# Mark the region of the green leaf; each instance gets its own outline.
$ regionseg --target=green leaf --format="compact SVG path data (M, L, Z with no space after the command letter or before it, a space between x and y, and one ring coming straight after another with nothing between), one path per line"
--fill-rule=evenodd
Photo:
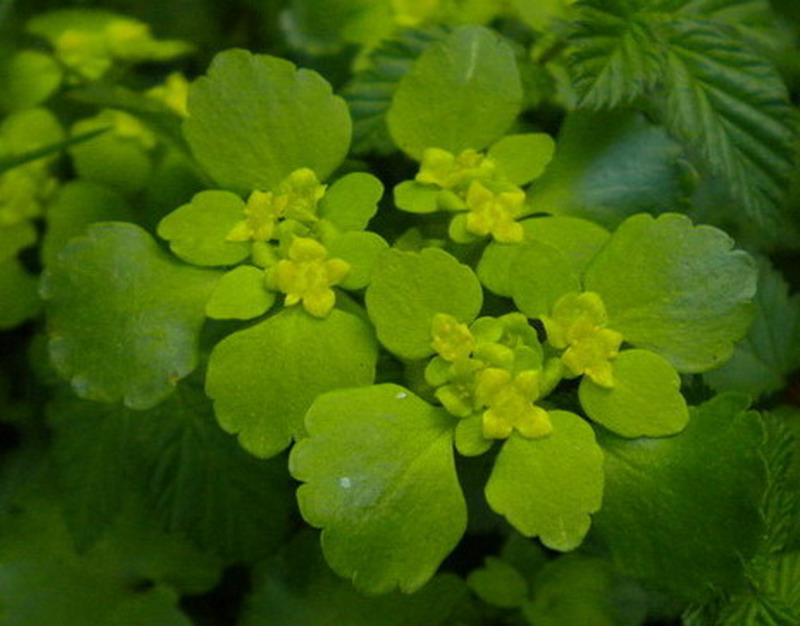
M542 439L526 439L515 434L510 437L502 447L485 490L488 503L494 511L504 516L522 534L529 537L538 537L549 548L561 551L573 550L580 545L590 526L590 515L600 509L603 491L603 456L590 426L577 415L564 411L549 411L554 433Z
M530 204L537 211L585 218L607 228L614 228L627 217L639 212L663 213L687 204L691 181L687 175L683 148L660 126L653 123L639 112L624 109L598 112L579 110L568 113L560 129L556 154L544 173L532 188Z
M172 393L177 382L195 369L198 358L197 337L204 318L204 307L219 274L177 264L163 253L149 234L135 225L109 222L91 225L83 237L72 240L45 271L40 291L47 304L51 360L62 376L70 380L74 390L81 397L109 402L122 401L132 409L151 408Z
M508 281L511 293L517 308L531 318L536 318L549 314L556 301L564 294L581 290L580 279L573 265L564 253L551 245L538 241L532 241L522 244L515 254L509 268Z
M369 327L364 321L350 314L335 309L325 319L316 319L295 307L281 312L244 330L233 333L215 346L209 361L206 384L207 395L213 399L216 416L223 429L239 435L239 443L255 456L266 458L275 455L287 447L292 440L304 436L303 416L317 396L324 392L343 387L355 387L370 384L374 377L377 349Z
M0 226L0 264L15 257L19 251L31 246L37 239L37 232L31 220L23 220L12 225L6 225Z
M235 49L218 53L205 76L198 79L191 86L188 103L189 117L184 123L184 133L195 157L220 186L236 191L268 190L276 186L293 171L302 167L310 167L323 181L341 164L350 146L351 122L344 100L332 94L331 86L314 71L297 68L286 60L264 55L254 55L244 50Z
M466 506L456 474L452 448L453 418L397 385L386 384L367 388L329 393L318 398L305 417L309 437L298 442L290 456L290 470L295 478L305 483L298 490L298 500L303 517L312 525L323 529L322 544L326 559L335 571L351 580L356 587L372 593L388 592L395 588L408 592L416 591L431 578L439 565L460 539L466 527Z
M731 360L719 368L704 374L704 380L716 391L734 390L749 393L756 397L762 394L775 392L785 387L789 375L800 367L800 295L789 296L789 287L781 275L766 262L761 262L754 320L746 338L736 345Z
M441 42L430 44L399 82L387 115L388 126L393 139L404 152L419 160L427 147L436 147L456 153L468 148L480 150L502 136L518 115L522 104L522 86L513 51L510 45L486 28L478 26L461 26Z
M433 213L439 210L439 206L438 202L441 191L439 188L429 185L425 185L412 180L408 180L400 183L394 187L393 194L394 202L398 209L412 213L423 214Z
M707 596L710 588L731 589L743 583L743 566L755 553L764 529L760 511L766 477L760 446L763 438L761 421L756 413L746 411L748 402L744 396L731 394L721 396L692 410L689 424L681 435L669 438L628 440L601 432L599 438L605 453L606 488L602 510L594 516L593 539L606 550L614 565L620 572L684 599L697 600Z
M2 98L11 109L26 109L31 108L45 101L60 87L63 76L63 69L51 55L33 50L22 50L13 56L3 72L7 87L7 94Z
M410 69L415 61L431 42L441 40L447 35L447 31L440 27L426 27L428 28L409 29L396 33L392 38L386 39L369 55L366 67L357 73L353 79L345 88L342 94L348 105L353 118L353 150L357 153L374 151L382 153L392 153L395 149L386 124L386 113L391 105L393 95L399 81Z
M459 420L456 426L455 435L455 446L459 453L465 456L477 456L483 454L492 447L494 440L488 439L483 435L483 421L482 414L478 413L469 417Z
M490 556L485 559L484 567L472 571L467 578L467 583L480 599L489 604L503 608L516 608L522 606L528 598L528 584L524 577L509 563L501 559Z
M406 626L411 625L442 626L472 623L463 621L463 614L470 609L468 590L462 580L453 574L444 574L435 577L420 590L410 595L397 592L380 596L365 595L355 590L350 582L333 574L324 560L314 533L304 532L297 535L280 556L265 563L256 570L251 592L245 601L241 626L292 626L299 624L322 626L374 626L378 619L382 626Z
M378 209L378 203L383 195L383 185L379 179L370 174L362 172L354 172L339 179L329 187L319 204L318 211L319 216L331 220L341 231L359 231L365 229L370 219L374 216Z
M250 265L242 265L224 274L217 283L206 306L206 316L215 319L233 319L250 320L263 314L271 307L275 300L275 292L266 289L264 270Z
M132 218L132 213L125 199L111 187L83 179L78 179L67 183L59 188L56 196L47 208L47 229L43 238L41 250L41 257L44 264L49 265L55 262L57 253L73 238L81 234L92 223L102 221L124 221Z
M37 314L42 307L37 292L37 278L27 272L20 262L14 257L0 261L0 329L12 328Z
M614 388L603 388L584 375L581 381L579 391L581 405L588 416L595 422L624 437L657 437L676 434L686 426L689 418L689 412L680 390L681 383L679 375L666 360L654 353L644 350L625 350L611 362L614 380Z
M234 265L243 261L249 256L251 246L249 242L231 242L226 239L235 224L245 218L244 210L245 205L241 198L235 194L225 191L210 190L197 193L189 203L182 206L165 216L158 225L158 235L168 241L172 252L187 262L203 266L219 266Z
M389 250L379 259L366 294L366 305L370 318L375 325L378 338L385 347L399 356L409 359L420 359L433 354L431 328L432 317L438 313L448 313L463 322L470 322L478 315L482 302L482 292L480 284L471 269L440 249L426 248L420 253Z
M351 231L336 237L327 245L330 257L340 258L350 263L350 271L340 285L342 288L354 290L364 288L370 283L373 270L382 253L388 249L388 244L381 236L373 232Z
M488 152L489 158L495 161L502 176L515 185L525 185L541 176L553 156L555 149L555 143L550 135L543 133L528 133L530 134L507 135L491 146Z
M647 215L638 215L630 218L621 225L587 270L583 288L599 293L608 311L608 326L622 333L627 342L663 355L679 372L698 372L707 370L726 361L733 353L733 343L744 335L752 317L751 299L755 293L757 276L753 259L743 251L731 250L733 242L724 232L708 226L693 226L687 217L676 214L666 214L655 219Z

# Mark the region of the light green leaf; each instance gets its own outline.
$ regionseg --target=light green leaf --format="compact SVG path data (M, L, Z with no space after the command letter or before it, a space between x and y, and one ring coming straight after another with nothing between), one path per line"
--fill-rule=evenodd
M83 179L78 179L67 183L60 187L55 197L47 209L47 228L42 242L41 257L44 264L49 265L55 261L57 253L73 238L81 234L89 224L100 221L125 221L132 218L132 213L125 199L111 187Z
M521 19L533 29L540 32L550 32L554 20L559 19L563 19L567 17L567 9L575 0L511 0L511 4L519 13Z
M659 439L624 439L602 431L598 436L605 453L606 486L602 510L594 516L593 537L605 550L619 572L685 599L696 600L706 597L712 587L722 590L734 588L743 583L743 567L756 551L764 530L760 509L766 483L765 468L760 448L763 438L763 428L758 414L746 411L748 400L742 396L728 393L694 409L687 427L679 436Z
M662 357L646 350L624 350L611 362L615 387L609 388L601 387L585 376L581 380L579 391L581 405L588 416L595 422L624 437L659 437L678 433L685 427L689 417L688 409L680 390L680 377L671 365Z
M412 180L408 180L400 183L394 187L393 194L395 205L400 209L411 213L424 214L432 213L439 210L438 199L441 191L439 188L429 185L424 185Z
M538 537L549 548L562 551L573 550L580 545L590 526L590 515L600 508L603 491L603 455L587 422L576 415L565 411L549 411L554 432L545 438L530 440L514 434L503 445L485 490L487 501L494 511L504 516L522 534L529 537Z
M4 262L16 256L18 252L32 245L37 239L37 233L32 220L24 220L12 225L6 225L0 226L0 263Z
M206 306L206 316L215 319L233 319L250 320L263 314L271 307L275 300L275 292L266 289L264 270L250 265L242 265L224 274L217 283Z
M483 435L483 421L482 414L478 413L469 417L459 420L456 426L455 435L455 446L459 453L468 457L481 455L487 451L492 447L494 440L488 439Z
M51 55L33 50L22 50L13 56L4 70L7 92L3 99L11 109L26 109L31 108L45 101L60 87L63 75L63 69Z
M452 448L453 418L397 385L385 384L366 388L329 393L318 398L305 417L309 437L298 442L290 456L290 470L295 478L305 483L298 490L298 500L303 517L312 525L323 529L322 544L326 559L335 572L352 580L356 587L372 593L385 593L395 588L412 593L430 580L439 565L459 541L466 527L466 506L456 474Z
M522 606L527 599L529 590L527 581L512 565L501 559L490 556L485 559L484 567L471 571L467 579L467 583L480 599L489 604L503 608L516 608Z
M217 273L177 264L163 253L149 234L132 224L110 222L91 225L83 237L74 239L60 252L44 274L40 293L47 303L51 361L61 375L70 380L74 390L81 397L109 402L122 401L131 408L142 409L152 407L173 392L176 383L195 369L198 357L197 337L204 318L205 304L218 277Z
M487 154L496 164L503 177L507 178L512 184L522 186L536 179L542 175L553 156L555 149L555 143L550 135L543 133L532 133L528 134L507 135L491 146Z
M680 372L698 372L707 370L726 361L733 353L733 343L744 335L752 317L751 297L755 296L757 275L754 260L744 252L731 249L734 243L724 232L709 226L693 226L689 218L676 214L666 214L655 219L647 215L638 215L630 218L621 225L587 270L583 288L601 295L608 312L608 326L622 333L626 341L637 347L649 349L664 356Z
M462 621L470 608L468 589L461 579L452 574L443 574L435 577L420 590L410 595L397 592L380 596L365 595L355 590L350 582L333 574L323 558L316 535L311 532L298 533L281 556L264 563L256 570L251 592L245 601L241 626L294 626L298 624L321 626L374 626L377 619L382 626L448 626L452 624L472 624L472 621Z
M189 117L184 123L184 133L195 157L220 186L236 191L269 190L277 185L294 170L303 167L311 168L324 181L343 161L350 145L351 121L344 101L332 93L330 85L315 72L297 68L286 60L264 55L254 55L244 50L235 49L218 53L205 76L198 79L191 86L188 103Z
M383 252L388 249L388 244L380 235L371 232L351 231L336 237L327 245L330 257L340 258L350 263L350 271L339 286L345 289L362 289L370 283L372 273L377 262Z
M251 247L250 242L233 242L225 240L234 225L245 218L244 211L245 205L241 198L235 194L225 191L210 190L197 193L189 203L182 206L165 216L158 225L158 235L168 241L172 252L185 261L204 266L219 266L234 265L243 261L249 256Z
M522 87L512 47L494 33L481 26L463 26L456 29L444 41L431 44L420 56L399 82L387 115L388 126L393 139L403 151L419 161L425 148L436 147L456 153L468 148L479 150L487 146L504 134L519 113L522 102Z
M704 380L716 391L739 391L758 395L777 391L785 387L788 376L800 367L800 295L789 296L789 287L781 275L766 262L761 262L760 267L754 320L746 338L736 345L731 360L719 368L704 374Z
M230 433L238 434L240 444L254 455L263 458L273 456L287 447L291 441L304 435L303 416L318 395L337 388L367 385L373 381L377 350L370 327L360 318L335 309L324 319L314 318L297 308L283 310L277 314L246 329L229 335L214 348L209 361L206 383L207 394L213 399L216 416L223 429Z
M372 281L366 292L366 305L370 318L375 325L378 337L385 347L399 356L409 359L420 359L433 354L431 328L432 317L438 313L448 313L463 322L470 322L478 315L482 302L482 292L480 284L471 269L440 249L426 248L421 253L403 252L394 249L385 252L379 260L373 273Z
M355 172L344 176L332 184L320 201L318 208L318 213L320 217L330 220L342 231L359 231L365 229L370 219L374 216L378 209L378 204L383 194L383 185L379 179L370 174L362 172Z
M549 314L553 305L563 295L570 292L581 291L579 276L575 270L574 266L563 252L548 244L538 241L531 241L521 245L515 254L509 268L508 281L512 296L518 309L529 317L536 318Z
M27 272L20 262L14 257L0 261L0 329L12 328L37 314L42 306L37 293L37 278Z

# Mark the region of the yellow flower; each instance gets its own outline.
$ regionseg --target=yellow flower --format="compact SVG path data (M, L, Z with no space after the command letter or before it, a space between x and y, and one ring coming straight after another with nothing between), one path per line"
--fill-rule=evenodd
M495 168L494 162L483 154L471 149L466 149L456 156L449 152L438 148L428 148L424 152L419 172L415 177L416 181L425 184L433 184L445 189L450 189L467 184L476 179L488 179L494 174Z
M520 188L512 188L503 191L495 192L476 180L471 183L467 193L466 204L470 211L466 219L466 227L468 231L481 236L491 234L496 241L503 243L516 243L522 241L524 237L524 229L515 219L521 214L525 200L525 193Z
M562 296L553 307L552 316L542 318L550 344L559 349L567 348L560 358L565 366L576 376L583 374L587 375L598 385L609 388L614 386L613 371L610 361L618 355L623 338L619 332L606 328L607 320L607 312L600 296L592 291L579 294L574 292Z
M245 219L236 223L226 237L227 241L235 242L254 241L267 241L273 238L277 221L285 215L285 204L280 202L280 198L276 199L272 192L253 191L248 198L244 209Z
M468 357L475 347L475 341L467 325L459 322L453 315L439 313L435 315L432 322L433 348L441 357L448 361L453 362Z
M317 221L316 211L317 205L324 195L326 190L326 185L321 184L314 171L308 168L301 168L294 171L279 185L278 194L284 207L285 216L302 222L313 222Z
M321 318L326 317L335 305L335 294L332 287L340 283L350 270L350 265L342 259L327 259L327 249L314 239L297 237L292 241L288 251L288 259L282 259L267 271L266 278L268 286L286 294L285 305L290 306L302 302L304 309L313 316Z
M535 370L528 370L521 372L514 377L508 370L497 368L487 368L479 372L475 393L478 402L487 407L483 414L483 433L486 438L507 438L515 429L525 438L540 438L552 433L552 425L547 411L533 404L539 398L539 372Z

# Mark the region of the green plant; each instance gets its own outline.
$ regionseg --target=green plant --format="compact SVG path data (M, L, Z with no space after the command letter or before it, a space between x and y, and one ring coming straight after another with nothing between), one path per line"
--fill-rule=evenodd
M267 28L230 41L227 33L188 25L183 39L156 39L145 22L102 8L58 8L42 2L0 14L0 30L24 25L27 35L8 38L0 130L0 317L5 352L0 378L0 408L9 442L1 470L0 623L7 624L443 624L794 624L798 622L798 414L789 392L800 361L800 305L779 268L797 260L796 112L791 95L799 22L758 0L439 1L294 0L281 4L237 2ZM210 2L192 0L199 13L215 20ZM208 70L183 74L208 52Z

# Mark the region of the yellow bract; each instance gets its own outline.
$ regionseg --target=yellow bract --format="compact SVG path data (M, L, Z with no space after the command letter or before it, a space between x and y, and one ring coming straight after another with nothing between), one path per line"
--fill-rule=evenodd
M604 327L607 323L607 313L603 302L599 295L593 292L572 293L563 296L555 303L551 316L542 318L550 344L557 348L566 350L561 357L562 362L575 375L587 374L596 384L610 389L614 384L612 367L610 361L618 355L623 336L618 332Z
M288 259L282 259L269 269L266 275L267 285L286 294L285 305L289 306L302 302L304 309L313 316L321 318L326 317L335 305L335 294L332 288L343 280L350 270L350 265L342 259L327 259L327 249L314 239L297 237L292 242L288 251Z
M148 96L162 102L169 108L183 118L188 117L187 103L190 83L184 75L180 72L172 72L167 76L163 85L157 86L145 92Z
M468 357L475 348L475 340L467 325L459 322L453 315L439 313L435 315L432 322L433 348L441 357L448 361L452 362Z
M466 227L468 231L481 236L491 234L496 241L503 243L516 243L522 241L524 236L524 229L515 219L521 214L525 200L525 194L520 188L512 188L506 191L494 192L479 181L475 180L471 184L467 193L466 203L470 211L467 216Z
M318 201L324 196L326 186L321 184L313 171L307 168L301 168L293 172L280 184L275 192L253 191L249 197L244 210L245 219L236 223L225 239L232 242L255 241L268 241L276 236L275 227L280 219L290 218L305 222L316 222L316 209Z
M513 377L508 370L497 368L486 368L479 373L475 393L477 401L488 408L483 413L483 433L486 438L507 438L515 429L525 438L538 438L546 436L552 432L552 425L546 410L534 405L539 396L539 371L531 370L524 371Z
M493 161L481 153L471 149L464 150L457 156L445 150L434 148L429 148L424 151L419 172L416 176L416 181L425 184L433 184L445 189L449 189L468 184L475 179L487 179L495 173L495 165Z

